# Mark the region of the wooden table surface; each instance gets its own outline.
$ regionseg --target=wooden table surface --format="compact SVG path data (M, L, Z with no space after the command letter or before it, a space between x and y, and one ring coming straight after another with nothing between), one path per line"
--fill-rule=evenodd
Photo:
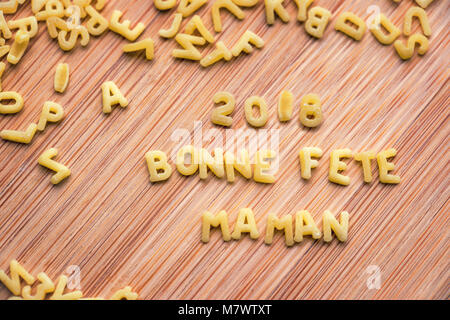
M67 116L58 124L51 124L27 146L0 140L0 268L7 270L10 259L18 259L33 275L44 270L53 280L73 265L80 267L82 290L85 296L108 297L116 290L129 284L144 299L420 299L447 299L449 295L448 241L449 235L449 25L450 3L445 0L436 0L426 9L433 32L428 54L403 62L392 47L379 44L368 30L360 43L332 29L340 12L351 11L366 19L368 5L376 5L401 28L404 14L415 3L410 0L397 4L389 0L317 0L313 3L333 11L333 19L321 41L308 37L302 24L295 21L296 8L292 0L286 4L292 20L285 25L278 18L273 26L265 24L264 3L244 10L246 17L242 22L222 11L224 31L215 37L231 47L248 28L266 40L263 49L205 69L196 62L176 60L170 55L177 43L158 37L158 29L169 27L174 10L159 13L150 1L112 0L102 12L108 19L114 9L123 10L125 18L148 25L141 38L150 37L155 41L155 59L147 62L143 54L123 54L122 46L129 42L111 31L65 54L48 35L43 22L21 62L15 66L8 64L3 79L3 90L17 90L25 99L24 109L16 115L0 115L0 129L24 129L39 118L43 103L48 100L63 104ZM243 107L245 99L253 95L263 96L269 104L269 122L264 129L276 129L279 136L279 168L275 185L261 185L238 176L234 185L212 176L202 182L198 176L184 177L175 171L168 182L150 184L144 156L148 150L161 150L171 155L180 144L172 138L180 128L193 135L196 121L200 121L203 134L213 133L218 139L228 130L251 129L246 122ZM306 208L319 223L325 209L337 215L344 210L350 213L349 239L347 243L316 241L308 238L290 248L286 247L281 233L277 233L271 246L263 244L267 214L291 214ZM398 154L393 160L403 181L398 185L383 185L378 180L377 166L373 163L374 183L364 184L359 162L349 161L347 173L351 178L350 187L338 186L328 181L329 152L344 147L357 151L397 148ZM254 210L261 237L254 242L247 236L239 241L223 242L219 230L213 231L208 245L200 241L202 211L227 210L233 224L239 209L247 207ZM277 118L278 94L284 89L292 90L298 107L302 95L316 92L322 99L325 122L318 128L311 130L299 125L297 107L292 122L280 123ZM237 101L232 129L219 128L210 122L214 94L222 90L233 92ZM50 146L60 149L57 159L73 171L69 179L57 186L50 184L51 172L39 166L36 159ZM102 113L100 85L107 80L114 81L130 101L127 109L115 108L109 116ZM318 146L325 152L309 183L301 179L298 152L304 146ZM70 85L64 95L53 91L54 70L59 62L67 62L71 69ZM379 267L382 287L375 289L367 288L370 266ZM213 31L209 3L199 11L209 29ZM6 19L28 16L31 12L28 4ZM11 296L4 286L0 286L0 299ZM203 53L210 52L214 47L210 45L201 49Z

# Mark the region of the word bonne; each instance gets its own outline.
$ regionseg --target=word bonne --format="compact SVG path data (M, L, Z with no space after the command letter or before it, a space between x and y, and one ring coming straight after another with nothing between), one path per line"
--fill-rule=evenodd
M302 242L304 236L312 236L313 240L322 237L322 233L317 226L309 212L305 210L301 210L295 214L295 222L292 215L288 214L280 218L273 214L268 214L265 238L265 243L269 245L272 244L275 230L284 231L285 241L287 246L293 246L295 242ZM220 211L216 216L209 212L204 212L202 216L202 242L207 243L210 239L210 235L211 227L220 227L222 235L224 241L236 240L240 240L243 233L248 233L251 239L258 239L260 235L252 209L242 208L239 212L233 231L230 231L228 215L226 211ZM336 234L337 239L342 242L347 241L349 222L349 216L348 212L343 211L340 216L340 222L332 215L330 211L326 210L323 215L322 223L323 227L323 240L326 242L332 242L332 231Z
M195 175L198 171L200 179L208 179L208 169L218 178L222 178L226 175L228 182L235 182L235 170L247 179L253 178L255 182L270 184L276 181L270 161L276 158L276 152L272 150L261 150L256 152L254 161L253 170L247 150L243 149L239 151L239 158L229 152L225 152L220 148L214 149L214 156L205 149L189 145L183 147L178 151L176 159L176 168L179 173L186 176ZM369 151L354 154L350 149L338 149L331 152L329 168L329 180L334 183L345 186L350 184L350 177L343 175L342 172L347 169L347 164L341 160L347 158L353 158L361 163L365 182L369 183L373 181L371 166L372 160L376 158L378 165L380 182L388 184L398 184L401 180L399 176L391 174L390 171L395 170L395 165L387 160L396 155L397 151L393 148L376 153ZM172 174L172 168L168 161L167 155L162 151L156 150L147 152L145 157L150 175L150 182L158 182L168 180ZM323 153L319 147L307 147L300 149L299 158L302 178L306 180L312 178L311 169L316 168ZM186 164L186 158L191 160Z

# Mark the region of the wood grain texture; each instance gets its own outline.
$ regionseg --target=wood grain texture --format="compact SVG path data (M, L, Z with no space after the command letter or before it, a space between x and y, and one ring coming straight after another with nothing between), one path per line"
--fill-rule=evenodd
M316 0L315 4L332 10L334 19L321 40L312 39L295 19L296 9L292 0L286 4L292 21L285 25L279 20L272 26L266 26L263 3L245 10L246 18L240 22L227 12L222 13L224 31L215 37L230 46L249 28L267 42L262 50L204 69L197 63L175 60L170 56L176 42L159 38L158 29L169 26L172 12L159 13L150 1L115 0L102 11L108 18L114 8L122 9L127 19L144 22L148 27L142 37L151 36L155 42L155 59L147 62L142 54L123 54L122 47L128 41L111 32L91 40L88 46L64 54L46 32L43 23L23 59L16 67L8 64L3 79L3 90L18 90L25 98L25 107L18 115L0 116L0 129L23 129L38 119L44 102L49 99L64 105L67 115L60 124L51 124L29 146L0 141L0 269L8 268L9 261L15 258L34 274L45 270L55 280L70 264L81 267L81 285L85 296L110 296L114 290L129 284L145 299L447 299L449 295L448 237L449 216L449 1L437 0L427 9L433 33L428 54L405 62L400 60L392 46L381 46L368 31L359 43L332 29L338 13L349 10L366 19L368 5L376 5L400 27L406 11L414 2L407 0L398 5L388 0ZM214 127L209 120L213 104L212 97L219 89L235 93L237 101L233 129L247 128L242 104L250 95L262 95L269 104L270 120L266 127L280 130L280 167L275 184L266 186L238 177L234 185L212 177L203 182L197 177L181 177L176 171L167 183L151 184L144 159L144 153L155 148L170 153L177 144L171 140L172 133L181 127L193 132L194 121L202 121L204 131L214 128L225 134L225 129ZM224 244L218 231L213 231L210 243L201 244L201 212L228 210L232 223L243 206L254 210L260 232L264 232L268 213L286 214L307 208L319 222L325 209L337 214L344 209L350 213L350 230L348 243L305 240L291 248L285 246L281 234L277 234L271 246L247 238ZM395 187L378 183L375 163L373 167L375 182L364 185L360 165L355 161L349 162L347 173L353 181L349 187L334 186L327 178L329 151L346 146L355 151L395 148L399 151L395 161L402 183ZM277 119L276 103L282 89L292 90L297 105L304 94L314 92L322 97L325 121L320 128L309 130L299 125L297 109L291 122L282 125ZM37 156L50 147L60 148L58 159L72 170L72 177L57 187L50 185L51 172L37 165ZM129 99L128 109L115 108L109 116L101 112L101 83L113 80ZM310 182L301 180L297 154L302 146L320 146L324 155ZM70 63L71 81L64 95L53 92L54 69L59 62ZM376 265L381 268L382 284L380 290L368 290L366 267ZM210 3L198 12L211 31ZM29 5L20 9L15 17L27 16L31 13ZM11 295L0 285L0 299ZM214 49L209 45L203 49L205 53Z

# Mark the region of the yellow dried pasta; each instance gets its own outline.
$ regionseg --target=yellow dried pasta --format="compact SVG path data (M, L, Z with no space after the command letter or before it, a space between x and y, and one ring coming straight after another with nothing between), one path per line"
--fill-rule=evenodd
M57 17L61 18L64 17L65 13L65 9L63 3L57 0L46 0L45 3L44 10L42 10L42 12L40 7L36 13L35 11L35 16L38 21L42 21L46 20L50 17Z
M293 219L291 214L286 215L279 219L275 214L269 214L268 217L267 222L265 239L265 243L269 245L272 244L275 229L282 231L284 231L285 238L285 242L288 247L294 245Z
M36 294L34 295L31 294L31 286L25 286L22 290L22 296L24 300L44 300L47 294L52 292L55 290L55 286L52 280L43 272L42 272L37 275L37 279L41 282L37 286L36 290Z
M196 149L191 145L186 145L188 146L183 146L177 153L176 162L176 166L179 173L183 175L188 176L192 175L196 173L198 169L198 153ZM186 155L190 155L191 163L186 165L185 161Z
M224 8L225 9L226 9L231 13L237 18L241 21L245 16L244 12L231 0L216 0L213 4L211 11L213 24L214 25L214 29L217 33L222 31L222 23L220 15L220 9Z
M45 5L48 0L34 0L32 1L31 2L31 6L32 12L36 15ZM61 2L63 4L60 0L59 2Z
M176 35L175 40L185 49L174 49L171 54L176 58L192 60L201 60L202 56L198 49L193 45L204 45L207 41L202 37L201 37L180 33Z
M209 242L210 238L210 230L212 226L216 228L220 226L222 235L224 241L231 241L231 234L228 221L228 216L226 211L221 210L215 217L211 212L205 211L202 215L202 235L201 240L205 243Z
M361 162L362 168L363 168L364 182L368 183L372 182L371 159L372 160L376 158L376 156L375 152L369 151L367 152L356 153L354 157L355 160Z
M409 60L413 55L417 43L419 45L418 52L419 55L424 55L428 50L429 46L429 42L427 38L421 34L415 34L410 36L407 41L407 45L404 45L401 40L397 40L394 42L394 46L399 56L404 60Z
M340 174L339 171L343 171L347 169L347 164L340 159L345 158L349 158L353 157L353 153L350 149L346 148L347 149L341 149L335 150L331 152L330 160L329 175L329 180L334 183L346 186L350 184L350 177Z
M253 96L248 98L245 102L244 108L245 112L246 119L249 124L254 127L261 127L265 126L268 120L268 109L266 101L261 97ZM254 116L253 109L256 106L259 110L259 116L257 117Z
M215 41L214 37L205 26L200 16L196 15L186 24L185 30L184 34L188 34L192 35L196 29L204 39L210 43L212 43Z
M85 18L86 17L86 13L85 8L90 4L91 0L61 0L66 8L66 16L70 17L70 16L74 15L78 15L80 19L81 18Z
M87 6L85 9L86 12L89 17L87 20L86 24L86 28L89 33L90 34L94 36L98 36L104 33L109 27L109 21L105 18L97 11L91 6Z
M374 36L381 44L386 45L390 45L399 37L401 33L400 29L395 26L384 14L380 14L373 19L369 29ZM381 28L385 29L388 33L383 32ZM379 20L379 24L375 23Z
M322 38L325 30L327 26L332 15L330 11L321 7L317 6L310 9L308 13L308 18L305 23L305 29L308 34L316 38Z
M12 36L12 32L11 32L7 22L6 21L4 17L3 11L0 11L0 30L1 34L4 39L10 39Z
M279 99L278 108L278 117L280 121L284 122L288 121L292 118L293 108L294 99L293 95L290 91L284 90L283 90L280 95Z
M24 105L24 101L21 95L18 93L14 91L9 91L7 92L0 92L0 114L12 114L17 113L21 111ZM3 104L2 101L6 101L8 100L12 100L15 102L11 104Z
M151 38L147 38L138 42L128 44L123 47L124 52L134 52L138 51L145 50L146 59L151 61L154 57L154 43L152 39Z
M311 235L313 239L319 239L322 235L311 215L308 211L304 210L300 210L302 211L297 212L295 216L295 229L294 242L303 242L303 237L307 235Z
M198 152L199 164L199 175L200 179L207 179L208 175L208 167L216 177L221 178L225 176L224 167L223 150L220 148L214 148L214 157L205 149L201 148Z
M101 87L102 91L102 97L103 113L112 113L112 106L116 105L120 105L120 107L124 108L128 106L128 101L124 95L121 92L114 82L110 81L106 81L108 82L103 83Z
M299 154L299 158L301 167L301 177L306 180L309 180L311 177L311 169L313 168L317 168L318 164L317 160L312 159L312 157L317 158L321 158L323 153L323 152L320 148L316 147L305 147L300 150Z
M306 21L307 17L307 12L309 7L312 3L315 0L294 0L298 8L297 19L298 21L302 22Z
M377 157L377 161L379 169L379 178L382 183L389 184L398 184L401 182L401 178L397 175L390 174L389 171L395 170L395 165L392 163L387 161L387 159L391 158L396 156L397 152L393 147L389 149L378 153Z
M345 211L341 212L340 217L340 222L334 217L330 211L326 210L323 216L323 238L325 242L332 242L332 230L335 234L339 241L343 242L347 241L348 234L349 220L349 214Z
M5 39L0 38L0 58L1 58L7 54L8 54L10 50L10 46L9 45L5 45Z
M2 85L2 80L3 74L5 70L6 66L6 64L2 62L0 62L0 93L3 90Z
M177 1L178 0L154 0L154 4L157 9L162 11L171 9L176 5Z
M237 219L232 235L231 235L233 239L238 240L241 238L242 233L249 233L251 239L257 239L260 234L257 227L254 215L252 210L248 208L243 208L239 210Z
M36 18L37 17L32 16L14 20L9 20L8 23L8 27L11 29L19 29L19 30L28 34L29 38L32 38L37 34L38 30L38 24Z
M300 121L303 125L307 127L312 128L319 126L323 121L323 115L321 107L321 102L319 96L315 94L307 94L302 98L300 108Z
M247 30L241 37L235 45L231 50L232 54L236 57L242 52L249 54L254 51L252 46L253 45L257 48L261 48L264 46L264 42L262 38L261 38L250 30Z
M156 150L157 151L150 151L145 154L145 157L150 175L150 181L153 182L165 181L171 176L172 172L172 167L168 163L166 154L164 152Z
M69 76L70 72L69 65L66 63L59 63L57 66L54 79L54 88L56 92L63 93L66 89L68 85L69 81Z
M16 33L14 41L11 47L7 57L7 61L12 64L17 64L20 60L25 52L27 48L29 43L30 37L28 33L21 30L20 30Z
M26 269L22 266L15 260L10 260L10 277L8 277L4 271L0 269L0 280L8 289L11 292L16 296L20 295L21 291L21 279L23 279L28 285L32 285L36 279L32 275L28 273Z
M274 175L270 172L271 168L271 164L267 160L275 159L276 155L276 152L272 150L261 150L256 152L255 156L254 177L254 181L261 183L270 184L274 183L276 179Z
M0 133L0 137L5 140L20 143L29 144L32 140L37 130L37 125L33 123L28 126L28 127L26 131L4 130L3 129Z
M362 39L366 30L366 25L365 21L360 18L352 12L343 12L338 18L335 24L335 29L341 32L358 41ZM351 23L352 25L347 24Z
M183 15L183 17L187 17L191 15L206 3L207 3L207 0L180 0L179 7L178 5L177 11Z
M124 20L123 22L119 22L119 21L123 14L120 10L114 10L111 17L109 27L112 31L117 33L121 35L130 41L135 41L141 34L145 29L145 25L140 22L132 29L130 29L131 21L129 20Z
M183 17L181 13L175 13L174 16L174 18L170 28L168 29L160 29L159 32L158 32L161 37L168 38L172 38L177 34L181 24Z
M289 14L282 4L283 4L284 0L264 0L265 4L265 8L266 20L267 24L271 25L274 24L275 20L275 12L281 20L285 23L289 22L290 18Z
M241 175L247 179L250 179L252 176L252 170L249 155L246 149L241 149L239 153L239 158L237 158L231 153L227 151L224 155L225 169L228 182L234 182L235 178L235 170L239 172Z
M8 1L4 1L0 2L0 11L1 11L6 14L12 14L16 12L18 7L18 1L16 0L6 0Z
M57 122L61 120L64 116L64 111L63 107L59 104L51 101L48 101L44 103L44 104L40 119L38 123L37 128L39 131L44 131L47 124L47 122Z
M71 172L70 169L58 162L51 159L59 154L57 148L51 148L46 151L39 157L38 162L40 165L49 169L56 172L51 178L51 183L56 185L66 178L70 176Z
M216 49L204 57L200 60L200 64L204 67L207 67L223 59L227 61L231 60L233 56L232 52L227 48L223 42L224 41L218 41L216 44Z
M235 107L235 99L232 93L222 91L224 92L218 92L213 96L213 100L215 104L223 103L225 104L215 108L214 109L211 116L211 121L215 124L224 126L229 127L232 125L233 119L229 115L234 111Z
M418 4L423 8L425 9L426 8L435 0L415 0L417 4Z
M255 6L258 2L260 0L233 0L233 2L237 5L241 7L251 7Z
M57 38L59 33L58 30L63 30L67 32L71 31L70 30L67 24L63 19L56 17L49 17L46 22L47 26L47 30L51 38Z
M58 35L58 42L61 49L65 51L69 51L73 49L75 47L78 37L80 37L81 38L80 43L82 46L86 46L89 42L90 38L89 32L87 30L84 26L77 26L79 27L73 29L69 31L61 30ZM69 34L69 38L67 38L68 33Z
M111 296L110 300L124 300L122 299L129 300L137 300L138 296L139 295L135 292L133 292L131 287L129 286L126 287L117 291Z
M428 17L425 10L419 7L412 7L406 12L405 16L404 25L404 33L406 36L410 36L412 32L411 32L413 20L415 16L419 21L424 34L426 36L430 37L432 33L432 32L428 19Z
M63 275L62 274L59 278L54 291L52 295L49 299L50 300L77 300L83 297L83 295L81 291L75 291L64 294L64 291L67 286L68 280L67 276Z

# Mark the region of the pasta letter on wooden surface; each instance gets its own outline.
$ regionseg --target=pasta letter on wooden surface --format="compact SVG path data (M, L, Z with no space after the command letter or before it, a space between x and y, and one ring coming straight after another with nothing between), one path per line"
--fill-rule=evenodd
M276 179L274 175L271 171L271 164L268 160L273 160L276 156L276 152L272 150L261 150L256 152L255 156L254 177L254 181L261 183L271 184L275 182Z
M63 93L66 89L69 82L70 69L68 64L66 63L59 63L57 66L54 79L54 88L56 92Z
M389 184L398 184L401 182L401 178L399 176L390 174L389 171L395 170L395 165L387 160L396 156L397 152L393 147L389 149L378 153L377 158L378 165L379 169L379 178L382 183Z
M264 42L262 38L261 38L257 35L249 30L247 30L241 37L235 45L231 50L232 54L236 57L242 52L249 54L253 51L253 49L252 45L254 45L258 49L263 47L264 46Z
M350 158L354 155L350 149L339 149L331 152L330 161L329 176L329 180L334 183L346 186L350 184L350 177L340 174L339 171L343 171L347 169L347 164L340 159L345 158Z
M222 235L224 241L231 241L231 234L228 219L228 214L224 211L220 211L215 217L211 212L205 211L202 216L202 242L207 243L210 239L210 231L211 227L215 227L215 228L220 226Z
M423 55L427 52L429 47L429 43L428 39L424 36L420 34L415 34L410 36L407 41L407 46L401 40L397 40L394 42L394 46L398 54L403 60L407 60L411 59L414 53L416 45L419 44L418 53L419 55Z
M335 29L341 32L358 41L362 39L366 30L366 22L353 13L351 12L343 12L338 18L335 25Z
M51 170L56 172L51 179L51 184L57 184L66 178L70 176L71 172L67 167L51 159L59 154L57 148L51 148L46 151L39 157L38 162L40 165L45 167Z
M150 181L153 182L165 181L171 176L172 172L172 168L167 161L167 157L165 153L161 151L150 151L145 154L145 157L150 175Z
M306 180L309 180L311 177L311 169L313 168L317 168L318 164L317 160L312 159L312 157L317 158L321 158L323 153L321 149L317 147L305 147L300 150L299 155L300 162L301 168L301 177Z
M111 113L113 105L118 105L123 108L128 107L128 101L124 95L121 92L114 82L110 81L104 82L101 87L102 89L103 113Z
M119 21L123 14L120 10L114 10L110 20L109 27L112 31L117 33L121 35L130 41L135 41L141 34L145 29L145 25L140 22L132 29L130 29L131 21L129 20L124 20L123 22L119 22Z
M40 119L38 123L37 128L39 131L44 131L44 130L46 126L47 122L57 122L61 120L64 116L64 110L62 106L54 102L48 101L44 103L44 104Z
M269 214L267 221L265 240L265 244L272 244L275 229L280 231L284 231L285 237L285 242L288 247L294 245L293 222L292 215L289 214L282 217L283 218L279 218L274 214Z
M308 13L308 18L305 23L305 29L308 34L316 38L322 38L325 30L332 15L330 11L321 7L316 6L310 9Z
M175 13L174 16L173 21L170 28L168 29L160 29L159 32L158 32L161 37L168 38L173 38L177 34L181 24L183 17L181 13Z
M152 60L154 57L154 43L152 39L151 38L147 38L138 42L127 44L123 47L124 52L134 52L138 51L145 50L145 55L147 60Z
M400 29L395 26L383 13L373 19L369 29L374 36L381 44L386 45L390 45L399 37L401 33ZM386 31L384 33L383 29Z
M224 126L229 127L232 125L233 120L231 116L228 116L235 110L235 99L232 93L226 92L217 92L213 98L214 103L217 104L224 103L224 104L215 108L214 109L211 116L211 121L215 124Z
M266 22L270 25L274 24L275 20L275 13L279 16L281 20L285 23L289 22L290 18L289 14L282 4L283 4L284 0L264 0L265 4Z
M339 241L343 242L347 241L348 230L349 222L349 216L348 212L343 211L340 215L340 222L334 217L330 211L326 210L323 216L323 230L324 238L323 236L325 242L332 242L332 230L335 234Z
M3 92L0 92L0 114L12 114L20 112L23 108L24 104L24 100L20 94L14 91L7 91ZM11 101L12 99L13 103L11 104L5 104L2 102L7 101Z
M222 31L222 21L220 15L220 9L224 8L226 9L231 13L238 19L240 20L244 19L245 15L243 11L231 0L216 0L213 5L211 11L214 28L214 30L218 33Z
M194 45L204 45L207 41L202 37L201 37L180 33L176 35L175 40L185 49L174 49L171 54L176 58L192 60L201 60L202 56L198 49Z
M14 41L11 47L7 57L7 61L12 64L17 64L20 60L25 52L27 48L29 43L30 37L28 33L21 30L20 30L16 33Z
M248 208L240 209L238 216L232 235L232 239L239 240L241 237L242 233L249 233L251 239L257 239L260 234L257 227L253 211Z
M0 136L2 139L14 142L28 144L31 142L37 130L37 125L33 123L28 126L29 127L25 130L27 131L4 130L0 131Z
M21 291L21 279L23 279L28 285L32 285L36 279L32 275L28 273L26 269L15 260L10 260L10 277L8 277L4 271L0 269L0 281L16 296L20 295Z

